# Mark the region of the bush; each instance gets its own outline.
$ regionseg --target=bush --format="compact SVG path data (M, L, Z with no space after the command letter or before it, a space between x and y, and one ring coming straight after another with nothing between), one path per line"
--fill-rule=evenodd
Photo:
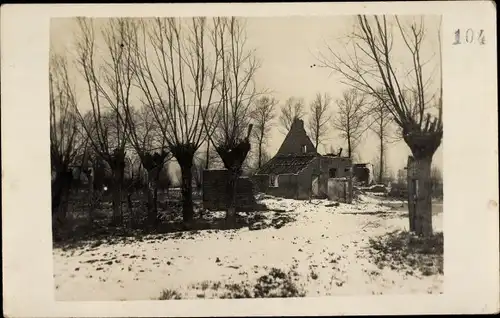
M268 274L260 277L254 287L254 298L264 298L287 297L303 297L306 295L301 291L300 291L291 278L291 275L287 274L281 270L276 268L272 268Z
M292 271L287 274L281 270L273 267L268 274L263 275L258 278L255 284L252 284L248 282L239 283L221 284L221 282L217 282L211 283L207 281L202 282L194 287L200 287L201 291L206 291L209 287L215 291L223 290L219 297L223 299L256 298L269 298L300 297L304 297L306 293L297 287L292 278L297 273Z
M178 300L183 298L182 297L180 293L175 290L165 289L164 289L160 295L161 296L157 299L160 300L169 300L174 299Z
M425 276L436 274L443 274L443 232L435 233L430 237L419 237L412 233L404 231L395 231L368 241L369 245L370 253L375 263L379 268L388 267L397 270L407 270L408 273L413 273L413 270L419 270Z

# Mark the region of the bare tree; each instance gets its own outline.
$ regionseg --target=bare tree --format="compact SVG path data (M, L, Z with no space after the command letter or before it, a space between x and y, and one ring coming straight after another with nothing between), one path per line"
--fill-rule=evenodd
M126 122L128 121L126 109L130 103L133 78L131 47L125 44L130 42L135 27L129 19L117 18L110 19L101 29L104 47L97 47L96 37L94 24L95 20L91 18L77 18L80 31L80 36L76 43L77 57L77 63L85 80L90 103L92 107L91 114L91 122L85 121L79 110L77 111L94 151L109 165L112 175L113 214L112 223L117 224L122 222L122 190L126 155L125 151L128 135Z
M82 149L86 146L86 138L82 135L75 111L76 103L76 98L74 88L71 84L68 74L67 61L63 56L52 53L50 59L49 74L50 118L50 149L51 165L54 176L51 187L52 193L52 215L58 221L63 223L66 219L68 197L70 193L71 185L73 178L72 170L70 166L74 161L76 156L81 153Z
M338 111L337 112L333 119L332 126L339 131L340 135L347 142L347 151L348 157L352 157L356 148L357 147L362 136L367 129L367 99L365 94L354 88L343 91L342 98L337 100Z
M273 122L276 117L275 110L275 106L277 105L278 101L274 98L267 96L263 96L256 101L255 106L251 114L252 119L254 124L254 128L252 132L252 138L256 141L257 147L257 168L260 168L263 162L263 157L265 150L264 148L267 144L268 139L270 131L273 125Z
M317 93L315 98L310 105L310 117L308 123L310 135L317 151L319 145L323 142L327 135L329 131L330 126L331 115L329 111L331 100L332 100L330 95L326 93L325 94Z
M360 15L357 18L356 28L350 36L347 45L337 47L347 48L347 58L331 47L327 47L327 55L320 56L320 66L327 67L343 75L345 83L377 98L386 106L395 121L402 130L404 140L412 152L418 177L419 196L415 218L410 215L410 229L420 235L428 236L432 234L432 209L430 188L430 177L432 157L441 143L443 131L442 118L442 84L438 94L431 92L431 85L434 71L430 71L429 77L424 78L424 72L428 63L423 55L422 46L427 35L423 17L414 19L408 24L402 22L400 17L396 16L392 19L395 23L390 23L390 18L383 16L375 16L371 17ZM393 50L394 33L398 34L402 45L406 51L410 67L404 70L397 61L401 61L405 56L403 49L396 54ZM439 53L441 58L440 30L438 30ZM434 104L438 115L429 111ZM379 87L383 87L385 95L380 93ZM410 92L411 100L404 92Z
M249 123L252 106L257 93L254 83L255 74L259 66L254 50L248 49L244 21L231 16L231 18L215 18L215 24L220 26L215 34L217 38L216 45L221 50L221 71L218 78L220 85L218 89L221 104L218 113L218 124L214 134L209 134L209 137L222 160L225 168L230 172L227 186L227 207L226 222L229 227L236 223L236 191L237 181L242 173L242 166L250 149L250 136L253 126Z
M149 107L154 107L157 105L144 105L138 110L129 106L131 105L126 105L125 110L127 114L128 135L130 143L137 154L142 165L146 169L147 175L146 185L144 188L144 194L146 199L148 220L149 224L153 226L157 224L158 218L157 214L158 188L158 181L161 171L165 164L170 158L170 153L167 148L166 139L159 128Z
M378 144L379 155L377 158L376 173L375 173L378 183L382 183L385 175L386 169L387 144L395 142L401 139L395 133L392 126L394 122L388 109L380 100L376 99L370 107L372 124L368 126L372 132L376 135L379 145Z
M280 125L282 129L281 132L286 135L290 129L293 122L296 117L300 119L304 117L305 113L305 102L303 98L291 97L286 100L284 104L281 108L281 113L279 119Z
M214 34L220 27L216 23L210 31L205 18L182 19L178 18L156 18L142 20L137 35L137 45L134 50L135 58L134 67L138 85L144 96L145 104L150 105L150 109L165 139L170 151L180 166L184 224L188 227L193 219L192 186L192 169L194 156L208 135L212 133L215 112L208 112L214 105L215 96L217 92L220 48ZM210 43L214 44L212 49L208 48Z

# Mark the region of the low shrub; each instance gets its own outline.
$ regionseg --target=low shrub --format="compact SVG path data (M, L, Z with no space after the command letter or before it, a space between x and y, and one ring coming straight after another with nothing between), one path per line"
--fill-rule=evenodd
M178 292L176 290L164 289L161 293L159 298L157 299L160 300L170 300L174 299L177 300L182 299L182 295Z
M389 267L395 270L405 270L409 273L413 273L414 270L419 270L423 276L427 276L437 274L443 274L443 232L434 233L431 237L420 237L412 233L405 231L395 231L369 240L369 251L376 265L380 268Z

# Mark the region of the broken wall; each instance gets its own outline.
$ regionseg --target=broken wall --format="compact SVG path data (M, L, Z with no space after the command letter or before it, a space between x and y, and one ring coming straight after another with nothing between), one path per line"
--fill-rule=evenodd
M291 174L282 174L278 176L278 187L269 187L269 175L254 175L252 178L254 182L256 191L268 194L274 196L293 199L297 199L297 175Z
M229 172L225 170L203 170L203 187L202 185L203 193L203 208L210 210L227 210L227 187ZM255 190L254 185L251 179L247 177L240 177L237 183L236 206L236 210L240 212L247 211L253 211L259 208L255 198Z
M352 203L353 192L352 189L352 180L348 177L344 177L340 178L328 178L328 199L334 201L348 203Z

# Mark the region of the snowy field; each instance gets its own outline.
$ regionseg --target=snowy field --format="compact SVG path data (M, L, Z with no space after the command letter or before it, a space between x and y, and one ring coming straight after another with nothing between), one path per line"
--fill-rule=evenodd
M254 287L272 284L281 279L292 290L297 289L300 296L358 295L416 293L442 293L443 275L435 272L427 273L414 269L395 266L382 266L374 261L374 252L370 248L370 240L398 230L408 229L408 218L406 209L394 207L403 202L392 202L392 207L384 205L380 197L361 195L359 200L351 205L322 200L302 201L274 198L266 196L259 200L270 210L246 216L251 219L251 225L237 230L209 230L153 235L120 243L89 244L85 247L66 249L55 248L53 252L54 262L55 296L57 300L129 300L206 298L246 297L245 285L252 293L273 296L271 292ZM434 214L433 225L436 232L442 231L442 212ZM210 214L204 217L223 217L223 212ZM274 270L274 278L262 277ZM382 255L378 259L387 259ZM289 295L298 295L292 291Z

